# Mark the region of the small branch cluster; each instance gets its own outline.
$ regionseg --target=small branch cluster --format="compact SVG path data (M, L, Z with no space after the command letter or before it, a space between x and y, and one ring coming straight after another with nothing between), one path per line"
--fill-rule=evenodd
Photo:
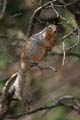
M51 0L48 2L44 3L44 0L40 0L38 7L34 12L32 15L32 16L30 20L27 32L27 38L31 36L32 34L32 32L36 23L37 23L37 20L41 22L41 19L40 21L39 16L42 10L47 8L51 8L53 12L54 13L55 13L57 18L61 18L62 20L66 21L67 24L69 24L69 20L68 22L67 19L60 14L56 9L55 7L61 7L65 9L66 8L71 5L75 4L75 2L67 3L68 4L60 3L60 1L55 0Z

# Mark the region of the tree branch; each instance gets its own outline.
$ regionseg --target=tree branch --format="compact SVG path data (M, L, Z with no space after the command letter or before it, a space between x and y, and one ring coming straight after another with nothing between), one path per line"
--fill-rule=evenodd
M24 113L17 115L16 115L12 117L8 117L8 119L12 119L16 118L16 119L26 115L29 115L34 114L38 112L46 110L50 111L50 110L60 106L68 107L72 109L73 110L78 111L76 112L80 113L80 105L79 101L75 98L71 96L65 96L63 97L62 97L54 101L53 104L50 105L46 105L35 109L29 112Z
M14 92L13 90L11 94L9 94L9 90L10 86L13 81L17 76L17 73L16 73L12 75L6 83L3 89L2 94L1 100L0 103L0 119L3 119L7 113L9 109L12 99L13 93Z
M3 0L2 9L0 13L0 18L1 20L4 15L6 8L7 4L7 0Z

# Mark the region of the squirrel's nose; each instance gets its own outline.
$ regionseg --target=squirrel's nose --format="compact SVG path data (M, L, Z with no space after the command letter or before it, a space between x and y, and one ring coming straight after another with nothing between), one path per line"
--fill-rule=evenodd
M56 31L57 27L56 25L53 25L54 31Z

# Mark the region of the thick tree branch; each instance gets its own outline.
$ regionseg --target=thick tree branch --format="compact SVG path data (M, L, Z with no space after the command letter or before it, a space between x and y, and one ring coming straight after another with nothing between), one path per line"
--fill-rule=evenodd
M17 76L17 73L16 73L12 75L6 83L3 89L2 94L2 95L0 103L0 119L3 119L7 113L9 109L12 99L13 93L14 92L13 90L11 94L9 94L9 90L10 86L14 79L15 80Z

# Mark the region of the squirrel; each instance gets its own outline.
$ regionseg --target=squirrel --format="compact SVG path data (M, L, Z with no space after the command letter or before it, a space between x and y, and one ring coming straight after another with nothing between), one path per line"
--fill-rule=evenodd
M19 94L23 96L20 98L24 99L23 102L24 101L27 101L28 110L30 109L30 105L32 100L32 94L30 88L30 84L29 86L30 81L28 80L28 76L32 67L36 66L40 68L41 70L44 69L51 69L56 72L56 69L54 67L47 65L43 64L41 65L43 59L45 58L47 52L48 53L54 45L56 35L57 31L57 26L52 24L51 24L47 26L41 31L40 32L33 35L27 39L22 48L21 55L21 71L22 75L21 78L22 76L21 85L23 87L19 87L21 88L21 94ZM25 100L25 99L25 97L27 99Z
M57 30L57 26L53 24L51 24L47 26L41 31L40 32L33 35L27 39L23 47L22 46L21 59L21 68L24 72L25 70L28 71L34 64L37 65L38 65L39 61L40 63L46 55L46 52L47 54L49 50L53 47L54 43ZM41 67L40 65L39 67Z
M27 104L27 108L26 108L29 112L30 108L30 105L32 101L32 92L30 87L30 83L29 72L30 68L34 66L32 65L37 65L40 67L43 67L43 65L41 66L37 64L40 62L41 62L46 55L47 52L53 47L56 34L57 29L56 25L51 24L47 26L40 32L31 36L31 37L27 39L22 48L21 57L21 65L19 70L18 73L14 74L15 75L10 77L12 78L10 78L8 83L6 85L7 86L9 90L8 91L10 95L15 89L15 98L16 98L21 101L23 108L25 108L25 104ZM16 79L12 85L11 82L12 79ZM11 85L10 87L9 85L8 87L8 84ZM6 92L6 88L7 88L6 86L5 90ZM4 90L3 91L4 93Z

